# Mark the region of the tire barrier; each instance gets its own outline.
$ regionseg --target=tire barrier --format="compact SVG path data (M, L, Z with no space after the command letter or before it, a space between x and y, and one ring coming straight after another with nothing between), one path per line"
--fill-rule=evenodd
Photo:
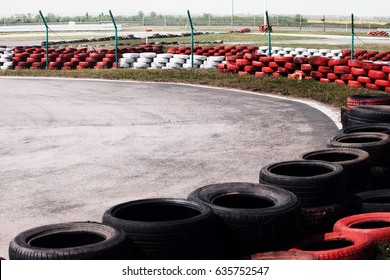
M347 134L359 132L376 132L385 133L390 135L390 123L369 123L371 124L366 124L354 126L343 128L342 133L343 134Z
M302 208L316 207L343 203L345 196L345 177L343 169L341 165L334 163L316 160L299 160L295 161L289 161L276 163L267 165L260 170L259 183L280 187L288 190L294 193L300 199Z
M300 214L300 208L299 201L294 194L284 189L260 184L242 183L224 183L205 186L195 190L189 194L188 198L192 200L204 203L212 208L217 218L217 239L222 256L228 256L232 257L237 256L243 256L267 250L279 250L288 244L294 237L298 230Z
M386 212L376 212L374 213L367 213L350 216L341 219L335 223L334 228L334 232L339 232L350 235L356 234L357 235L365 235L372 239L374 243L378 244L385 242L390 242L390 213Z
M209 259L215 251L213 247L215 243L215 221L212 209L206 205L192 201L181 199L149 199L132 201L113 206L104 213L103 218L103 223L123 230L132 244L128 249L136 253L135 257L139 259L155 259L159 260L166 259Z
M353 126L365 124L370 123L390 123L390 105L363 105L361 106L355 106L350 109L348 116L348 126Z
M310 236L302 239L293 244L290 251L303 251L312 253L317 256L319 260L360 260L369 259L373 256L375 247L371 238L362 234L349 234L338 232L331 232L328 233Z
M113 260L128 259L128 253L124 248L128 247L127 244L126 234L121 230L110 227L99 223L89 222L76 222L72 223L67 223L47 225L30 229L19 234L10 242L9 249L9 258L12 260Z
M360 149L365 151L369 153L372 167L383 166L388 166L390 158L390 135L383 133L372 133L361 132L357 133L345 134L339 135L329 140L328 145L329 148L349 148Z
M382 212L390 212L390 189L384 189L382 190L374 190L362 192L351 195L349 202L350 202L350 209L352 213L359 214L363 213Z
M370 176L371 164L369 153L365 151L360 149L346 148L327 148L329 149L319 150L304 153L299 156L299 159L308 160L320 160L339 164L343 167L345 178L346 190L347 194L360 192L372 189L371 188L371 180ZM390 123L389 126L390 129Z
M3 70L11 69L14 67L14 63L12 59L14 53L14 49L12 48L8 48L4 46L0 46L0 69Z

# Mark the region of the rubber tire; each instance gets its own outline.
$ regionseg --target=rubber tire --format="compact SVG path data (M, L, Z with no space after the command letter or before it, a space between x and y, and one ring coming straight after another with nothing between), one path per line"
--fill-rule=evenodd
M360 149L365 151L369 153L371 161L371 164L373 167L378 166L384 166L388 165L389 161L390 145L390 135L383 133L374 133L356 132L358 133L345 134L339 135L329 140L327 147L331 148L351 148Z
M258 184L233 182L209 185L197 189L190 193L188 197L189 199L205 203L212 208L217 218L217 236L220 243L220 249L222 254L221 258L234 258L268 250L279 250L284 248L295 236L299 228L300 210L300 206L298 198L292 193L286 190L280 188ZM246 202L254 201L266 201L266 204L250 208Z
M390 123L390 106L386 105L364 105L360 106L356 106L352 107L348 115L352 118L363 121L369 123L376 123L380 122L385 123Z
M311 160L299 160L295 161L289 161L270 164L261 168L259 176L259 182L265 184L280 187L288 190L297 195L301 202L302 208L321 206L342 203L345 195L345 175L342 166L338 164L323 161ZM313 175L310 174L314 171Z
M374 247L372 239L365 235L359 235L357 234L351 235L338 232L329 232L331 233L320 234L312 236L307 237L297 241L292 247L289 251L301 251L310 252L316 255L319 260L366 260L371 258L374 252ZM349 242L353 245L344 246L340 248L319 250L315 248L318 244L331 244L334 242ZM314 246L315 247L312 249L309 248Z
M357 193L350 196L349 200L350 208L354 214L368 213L377 212L390 212L390 189L384 189L382 190L373 190Z
M366 124L355 126L348 127L343 129L342 132L342 134L349 134L359 132L378 132L385 133L390 135L390 123L373 123L371 124Z
M137 248L141 259L157 259L161 260L165 259L169 260L178 259L199 259L210 258L215 240L215 218L212 209L206 205L192 201L181 199L160 198L156 199L146 199L127 202L113 206L104 213L103 218L103 223L115 227L122 229Z
M349 109L354 106L367 105L390 105L390 94L355 94L357 95L352 95L347 98L347 106Z
M371 189L371 180L370 175L371 165L369 153L365 151L360 149L344 148L327 148L329 149L317 150L313 151L304 153L299 156L299 159L308 160L320 160L340 164L343 168L345 176L346 184L346 189L347 193L354 193L363 191Z
M128 246L128 241L126 235L123 231L103 224L91 222L75 222L73 223L65 223L41 226L27 230L19 234L10 242L9 249L9 258L12 260L110 260L129 259L131 253L126 250ZM67 242L79 242L71 245Z
M367 213L350 216L341 219L336 222L333 229L335 232L339 232L343 233L347 235L365 235L374 241L375 244L386 242L390 242L390 213L386 212L376 212L374 213Z

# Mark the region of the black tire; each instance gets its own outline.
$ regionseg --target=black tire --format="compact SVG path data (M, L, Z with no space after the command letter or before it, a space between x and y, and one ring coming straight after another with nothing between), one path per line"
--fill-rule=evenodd
M296 194L300 200L302 208L322 206L333 204L338 204L343 202L345 197L345 177L343 169L339 164L315 160L301 160L297 161L289 161L270 164L260 169L259 182L265 184L284 188Z
M292 193L286 190L280 188L258 184L244 183L236 183L227 183L215 184L202 187L190 193L188 198L195 201L200 201L208 205L213 209L217 219L217 236L220 243L220 258L235 258L263 251L270 250L281 249L288 244L298 230L300 215L300 206L298 198Z
M390 123L374 123L370 124L366 124L355 126L348 127L342 130L342 134L349 134L359 132L373 132L377 133L377 132L389 134L390 136Z
M356 106L351 108L349 112L348 126L353 126L368 123L390 123L390 106L386 105L368 105L364 106Z
M124 232L120 230L99 223L91 222L75 222L73 223L65 223L41 226L27 230L19 234L10 242L9 249L9 258L12 260L114 260L127 259L130 253L126 250L128 241Z
M370 156L366 151L358 149L346 148L327 148L329 149L318 150L304 153L299 156L299 159L308 160L318 160L336 163L342 165L345 175L346 189L347 193L352 193L359 192L371 189L371 180L370 173L371 167Z
M349 201L351 209L353 212L353 214L367 213L378 212L390 212L390 189L385 189L381 190L374 190L358 193L351 195Z
M349 111L348 113L348 108L344 106L341 107L341 113L340 111L341 115L340 114L341 118L341 123L343 128L349 127L348 126L348 117Z
M390 144L390 135L383 133L368 133L363 132L359 133L353 133L349 134L339 135L328 141L328 147L333 148L354 148L363 150L369 153L371 161L371 166L387 166L389 162Z
M209 206L199 203L182 199L161 198L157 199L149 199L126 202L112 207L105 212L103 218L103 223L122 229L126 233L128 237L138 249L140 254L139 259L157 259L161 260L186 259L202 259L211 258L215 241L215 220L213 211Z

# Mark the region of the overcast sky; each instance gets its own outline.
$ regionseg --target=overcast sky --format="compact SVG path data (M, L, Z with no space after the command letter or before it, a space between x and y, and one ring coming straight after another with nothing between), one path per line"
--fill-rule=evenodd
M111 9L114 15L127 15L136 14L141 11L148 15L152 10L158 14L185 14L188 9L193 15L207 13L225 15L231 15L233 2L233 14L264 14L264 0L143 0L139 1L119 0L108 0L104 1L92 0L60 0L56 1L52 0L19 0L17 1L8 1L1 5L0 15L26 14L31 13L35 15L40 9L44 14L53 13L57 15L82 15L87 12L92 15L101 13L102 12L107 13ZM320 1L316 0L267 0L267 9L270 14L289 15L297 14L310 15L342 15L349 16L352 12L357 16L380 16L390 17L390 0L324 0Z

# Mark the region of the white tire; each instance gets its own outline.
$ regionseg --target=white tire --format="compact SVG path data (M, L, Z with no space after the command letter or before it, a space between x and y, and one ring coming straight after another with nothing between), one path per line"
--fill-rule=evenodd
M173 58L183 59L184 60L190 58L190 55L180 54L175 54L174 53Z
M184 64L187 58L180 58L174 57L172 58L171 58L169 62L175 64Z
M139 57L137 60L138 63L151 63L153 60L154 59L143 57Z
M165 64L167 63L164 63L152 62L151 65L152 68L161 68L167 65Z
M151 59L155 58L157 54L153 52L142 52L141 54L140 52L140 57Z
M160 63L165 63L169 62L169 58L159 57L155 57L157 58L154 58L153 62Z
M184 64L173 63L175 62L170 62L166 64L166 68L167 67L170 69L178 69L182 68L182 65Z
M134 58L134 59L139 57L139 54L137 53L123 53L123 58Z
M131 68L132 67L132 63L120 63L119 66L121 68Z
M312 54L317 53L318 53L319 50L317 49L309 49L306 51Z
M225 56L211 56L207 58L208 61L219 62L219 63L225 60Z
M131 57L122 57L124 58L120 58L119 61L121 63L131 63L135 62L135 59Z
M208 57L207 56L199 55L194 55L194 60L196 60L205 61ZM190 55L190 57L189 60L191 57Z
M145 69L149 67L149 64L147 63L138 62L134 62L133 65L134 68L139 69Z
M294 50L300 53L307 52L307 49L305 48L297 48Z
M158 54L157 53L156 58L160 58L169 59L173 57L173 54L165 53L161 53L163 54Z

